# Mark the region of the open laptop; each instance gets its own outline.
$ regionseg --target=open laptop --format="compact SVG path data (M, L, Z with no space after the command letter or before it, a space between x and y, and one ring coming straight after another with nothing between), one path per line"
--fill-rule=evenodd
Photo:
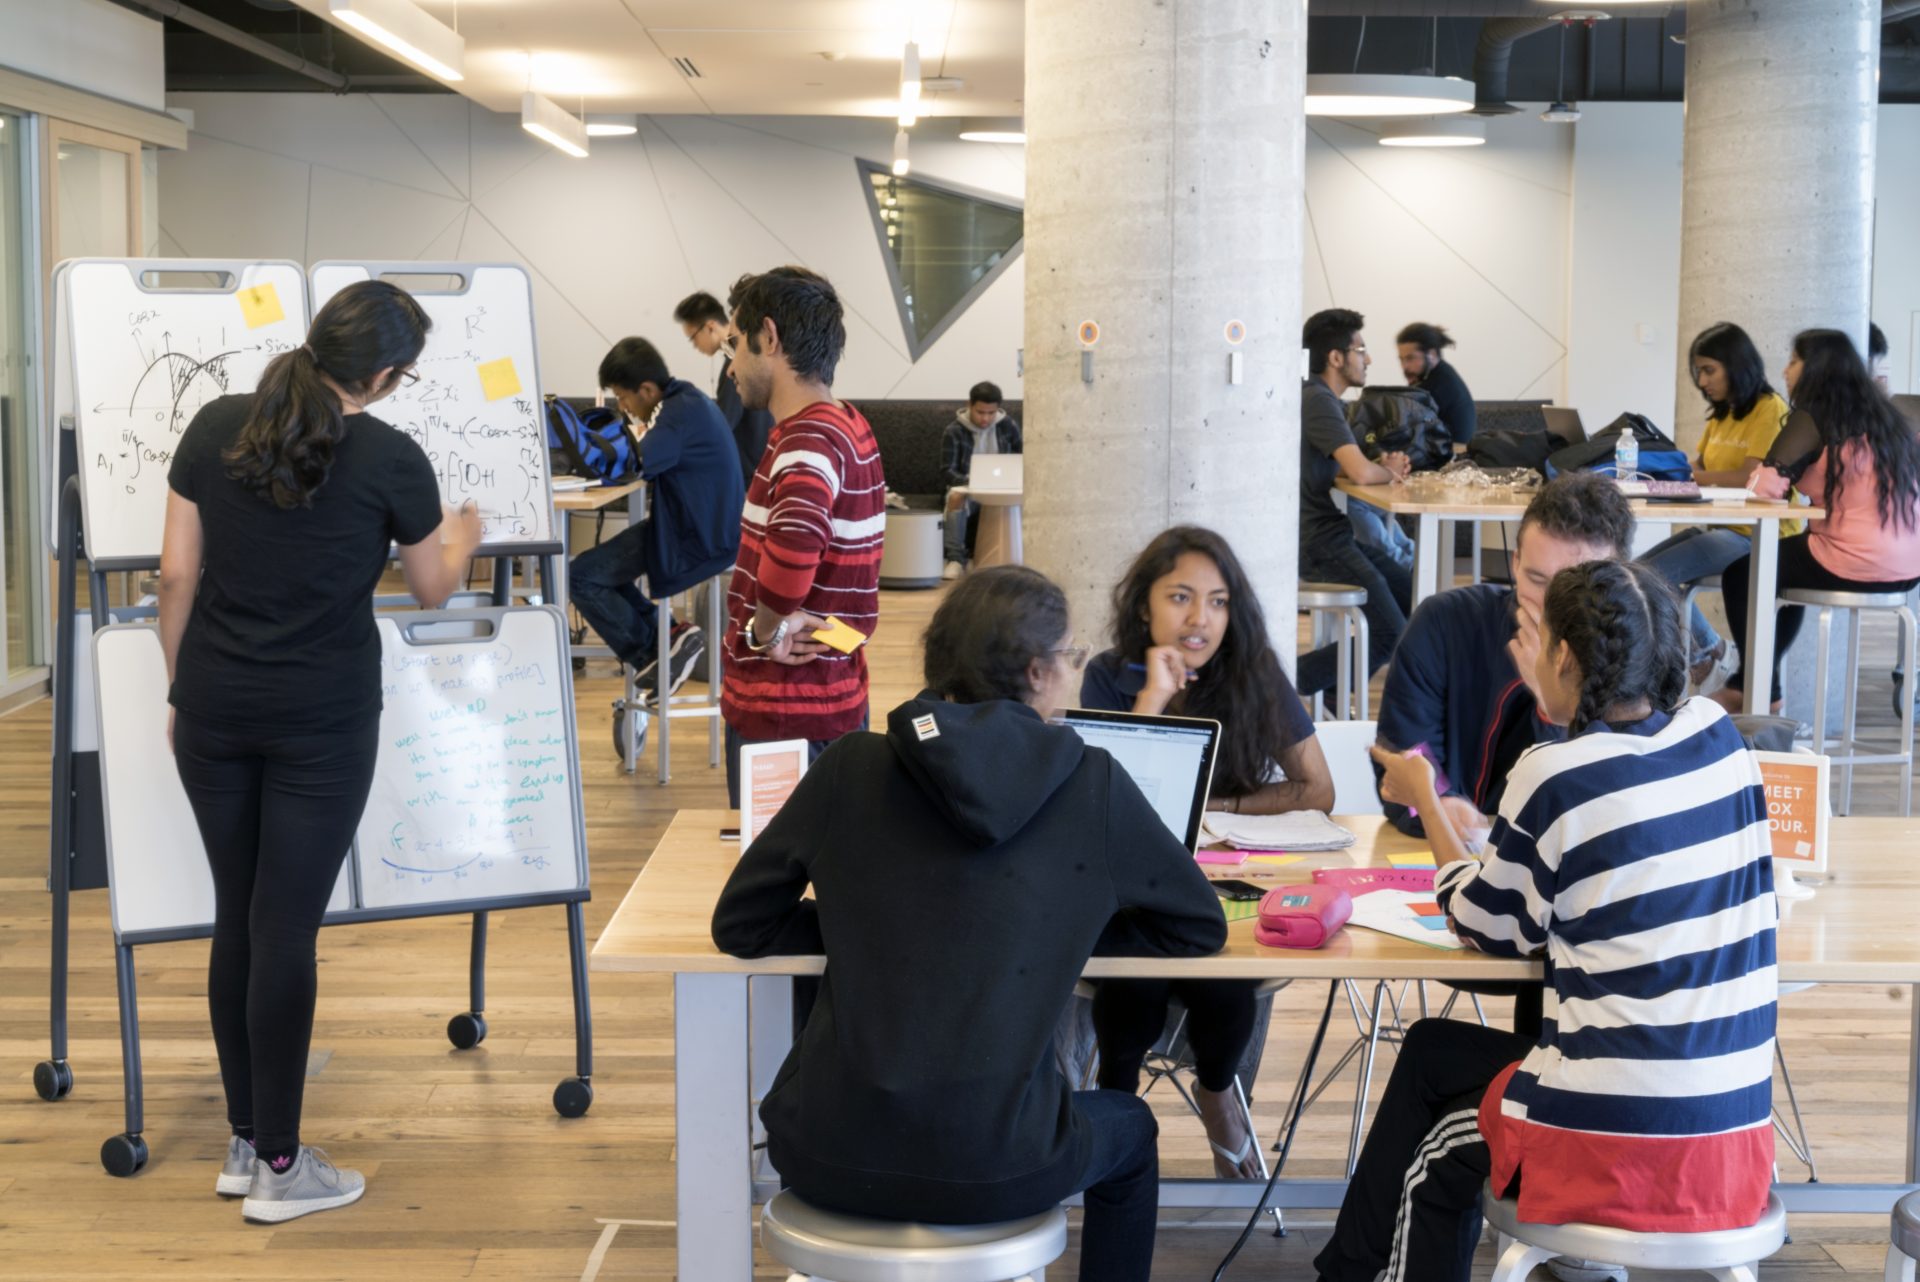
M1024 494L1024 457L1017 454L999 454L985 455L975 454L972 459L967 488L971 494Z
M1581 443L1588 439L1578 409L1549 405L1541 407L1548 433L1568 444Z
M1057 720L1075 730L1088 745L1106 749L1127 772L1170 831L1197 854L1221 726L1214 720L1068 709Z

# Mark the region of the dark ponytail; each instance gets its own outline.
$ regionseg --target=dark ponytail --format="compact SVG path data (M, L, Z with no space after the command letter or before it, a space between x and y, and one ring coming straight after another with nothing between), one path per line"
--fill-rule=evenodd
M1689 653L1687 632L1676 596L1660 573L1638 562L1596 561L1565 569L1553 578L1545 598L1543 621L1547 642L1566 641L1583 677L1578 706L1568 729L1577 735L1614 708L1646 699L1654 711L1673 712L1685 698Z
M329 475L336 446L346 435L341 402L322 374L360 399L385 394L420 357L431 322L417 301L402 289L383 281L363 281L347 286L327 302L311 326L305 345L276 357L267 367L255 391L251 416L232 445L223 452L230 476L283 510L308 506ZM374 377L387 368L393 371L384 384L374 385Z

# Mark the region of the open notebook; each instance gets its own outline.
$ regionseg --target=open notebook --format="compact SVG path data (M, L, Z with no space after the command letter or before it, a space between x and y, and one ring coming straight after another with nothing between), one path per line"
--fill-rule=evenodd
M1209 811L1202 821L1203 841L1210 843L1225 843L1237 848L1307 852L1341 850L1353 845L1356 839L1352 832L1330 820L1322 811L1302 811L1271 815L1246 815Z

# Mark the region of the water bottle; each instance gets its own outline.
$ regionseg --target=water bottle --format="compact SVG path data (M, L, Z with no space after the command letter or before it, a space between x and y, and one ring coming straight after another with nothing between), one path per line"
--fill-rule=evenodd
M1618 435L1615 453L1615 469L1616 479L1623 481L1635 479L1635 475L1639 469L1639 447L1637 437L1631 430L1624 430Z

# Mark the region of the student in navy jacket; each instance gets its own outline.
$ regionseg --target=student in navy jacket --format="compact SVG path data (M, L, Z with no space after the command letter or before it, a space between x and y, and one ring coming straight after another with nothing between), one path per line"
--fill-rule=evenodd
M1571 473L1555 479L1536 494L1523 515L1513 561L1513 586L1482 584L1450 589L1426 600L1415 611L1393 660L1380 702L1379 740L1394 751L1425 745L1448 782L1441 799L1461 834L1484 834L1491 825L1511 767L1526 748L1564 735L1540 715L1532 674L1545 588L1560 570L1592 560L1627 560L1634 526L1633 512L1610 478L1594 473ZM1403 832L1423 837L1422 823L1402 806L1386 802L1386 815Z
M636 669L642 686L652 686L658 643L655 605L635 582L644 574L650 591L662 598L683 592L730 569L737 555L744 496L736 445L716 404L692 384L671 377L657 349L644 338L621 339L600 363L599 383L614 393L621 410L637 422L652 420L640 442L640 474L648 485L647 519L574 558L569 573L570 596L581 614L618 657ZM671 690L686 680L706 641L699 627L676 621L670 637Z

